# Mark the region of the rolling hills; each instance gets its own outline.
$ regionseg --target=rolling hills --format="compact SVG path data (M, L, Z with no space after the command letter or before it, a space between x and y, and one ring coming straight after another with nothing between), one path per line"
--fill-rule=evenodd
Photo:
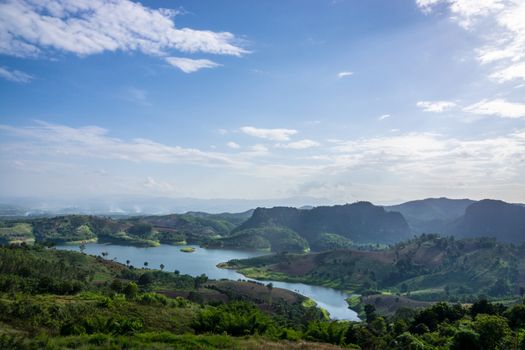
M457 300L471 296L484 294L495 298L516 296L525 284L525 246L513 246L488 238L457 240L436 235L423 235L416 238L393 245L387 249L373 250L342 249L308 254L279 254L243 260L233 260L221 266L235 269L249 277L260 279L282 280L320 285L357 292L374 291L386 291L399 293L423 300Z

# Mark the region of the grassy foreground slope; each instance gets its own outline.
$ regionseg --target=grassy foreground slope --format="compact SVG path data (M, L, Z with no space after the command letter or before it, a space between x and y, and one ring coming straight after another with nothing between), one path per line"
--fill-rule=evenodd
M210 349L267 348L336 349L333 345L312 343L306 340L308 325L312 322L325 322L325 315L314 306L307 305L306 298L293 292L258 283L231 281L209 281L205 275L197 277L153 270L137 269L103 259L74 252L50 249L38 246L33 247L23 246L0 247L0 349L81 348L157 348Z
M422 300L466 300L475 295L484 295L494 298L515 298L525 286L525 246L516 246L497 242L493 239L484 238L457 240L436 235L423 235L417 238L400 243L383 250L338 250L312 254L279 254L243 260L233 260L220 266L238 270L245 275L252 278L294 281L326 286L355 292L386 291L403 295Z

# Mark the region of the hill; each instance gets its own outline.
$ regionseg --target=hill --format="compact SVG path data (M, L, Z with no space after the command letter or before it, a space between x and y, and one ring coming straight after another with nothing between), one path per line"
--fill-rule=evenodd
M302 252L309 251L309 246L307 241L294 231L288 228L276 226L265 226L265 227L245 229L235 232L230 236L207 242L207 247L216 247L242 249L248 249L267 250L275 252Z
M465 237L486 236L495 237L500 241L514 243L521 243L525 241L525 207L520 205L512 204L497 200L489 200L488 199L474 203L467 207L464 215L448 225L444 232L461 237Z
M464 215L467 207L476 202L469 199L450 199L442 197L443 198L431 198L406 202L398 205L387 206L383 207L388 211L400 212L405 218L409 224L413 232L417 234L426 233L438 233L442 231L448 223L459 218Z
M97 241L146 246L153 246L163 243L170 244L201 243L216 237L227 236L233 229L239 219L212 215L206 217L201 216L178 214L173 215L137 217L118 219L106 217L82 215L71 215L48 218L27 218L11 220L0 222L0 243L29 242L33 241L59 243L75 243Z
M410 237L410 230L403 216L396 212L387 212L381 207L375 206L368 202L358 202L352 204L316 207L308 210L303 210L289 207L257 208L253 213L252 217L236 228L233 233L239 235L249 229L272 228L284 227L293 231L306 240L311 247L321 247L326 244L318 240L329 239L331 244L338 241L337 236L341 237L340 241L345 245L350 241L360 244L373 243L393 243Z
M260 257L244 260L233 260L222 266L235 269L249 277L261 279L283 280L320 285L356 292L373 291L388 291L422 300L462 300L473 295L483 294L494 298L515 297L525 285L525 246L518 247L497 242L493 239L483 238L460 240L433 235L423 235L417 238L397 244L382 250L363 250L347 249L308 254L280 254Z

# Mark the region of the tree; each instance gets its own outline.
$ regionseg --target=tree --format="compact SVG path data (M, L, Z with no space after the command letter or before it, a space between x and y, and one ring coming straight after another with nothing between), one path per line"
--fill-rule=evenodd
M161 263L160 266L161 272L165 267L165 265Z
M152 273L151 272L147 272L145 273L144 273L139 277L138 284L143 286L146 285L150 284L154 282L154 277Z
M472 330L468 329L464 329L459 331L454 335L451 346L451 350L462 350L466 349L473 350L481 350L479 334Z
M129 282L124 289L124 293L128 299L134 299L137 295L139 291L137 284L134 282Z
M129 266L130 262L130 260L126 260L126 265Z
M82 254L83 254L86 248L86 245L83 243L82 242L79 246L79 249Z
M480 345L485 350L493 350L506 349L505 344L508 342L511 331L507 323L506 319L500 316L479 314L476 318L474 326L480 336Z
M144 263L144 267L147 267L149 264L146 260Z
M194 282L194 286L196 289L200 288L202 284L206 283L208 281L208 277L204 274L200 274L202 275L195 277Z
M268 283L266 286L269 292L269 303L271 306L272 302L272 295L273 285L272 283Z
M366 304L364 307L366 318L367 323L369 324L376 318L376 314L375 313L376 309L373 305L369 304Z
M504 315L508 319L510 326L514 329L518 328L525 327L525 305L521 304L522 305L516 305L506 311Z

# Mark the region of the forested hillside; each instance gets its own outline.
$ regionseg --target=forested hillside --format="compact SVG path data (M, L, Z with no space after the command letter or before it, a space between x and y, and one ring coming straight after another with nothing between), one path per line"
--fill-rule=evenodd
M411 234L408 225L401 214L392 212L386 212L382 207L378 207L366 202L327 207L323 206L305 210L287 207L263 208L257 208L251 218L235 229L233 233L238 237L245 235L257 236L257 230L263 229L268 230L285 228L291 230L307 241L310 247L323 249L327 247L335 248L348 246L349 241L360 244L367 243L392 243L409 238Z
M28 242L32 241L54 243L60 243L73 242L77 243L95 241L145 246L154 246L161 243L172 244L199 243L204 242L214 237L220 237L228 235L240 220L234 216L209 215L205 217L193 215L187 215L171 214L173 215L159 216L136 217L121 219L116 219L105 217L81 215L72 215L49 218L37 218L12 220L0 222L0 243L19 242L23 241Z
M383 250L365 250L343 249L311 254L280 254L260 257L244 260L233 260L222 266L236 269L247 276L255 278L294 281L327 286L362 293L379 292L384 291L422 300L437 300L466 301L482 294L494 298L514 298L525 288L525 245L515 246L498 242L489 238L457 240L436 235L424 235L417 238L399 243Z

